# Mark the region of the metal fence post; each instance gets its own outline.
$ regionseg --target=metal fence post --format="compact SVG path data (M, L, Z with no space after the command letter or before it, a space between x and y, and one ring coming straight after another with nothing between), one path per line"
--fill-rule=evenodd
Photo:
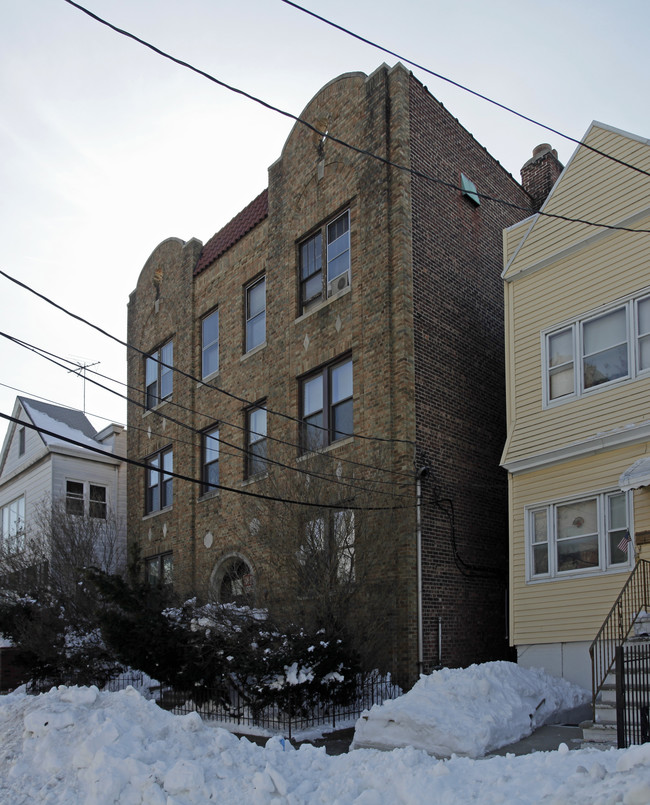
M625 690L624 667L624 650L623 646L617 646L615 650L616 686L616 710L617 732L617 744L619 749L626 748L625 709Z

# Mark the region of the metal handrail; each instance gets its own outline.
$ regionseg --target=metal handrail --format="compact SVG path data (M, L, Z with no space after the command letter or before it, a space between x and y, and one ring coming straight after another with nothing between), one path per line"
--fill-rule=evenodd
M592 643L589 649L592 667L592 704L594 708L597 696L614 664L616 648L624 643L633 628L635 622L641 611L647 611L650 606L650 561L639 559Z

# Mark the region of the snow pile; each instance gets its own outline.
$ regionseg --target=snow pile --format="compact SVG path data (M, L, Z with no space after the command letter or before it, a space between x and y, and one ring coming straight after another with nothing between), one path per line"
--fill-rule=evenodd
M363 713L356 726L353 747L390 748L410 746L424 750L439 757L448 757L454 754L478 758L490 751L517 741L548 721L560 711L578 706L590 699L587 691L564 680L552 677L538 669L526 669L510 662L493 662L462 669L443 669L422 677L408 693Z
M475 760L468 758L436 759L421 750L406 748L387 752L360 750L336 757L327 756L325 750L303 745L298 752L281 738L271 738L263 748L202 722L198 715L176 716L164 711L132 689L115 693L100 693L94 688L60 688L34 698L19 692L0 697L0 804L33 804L90 803L100 805L205 805L211 801L226 805L252 805L328 803L366 805L460 805L471 802L557 805L617 802L633 805L650 802L650 744L623 751L569 750L564 746L556 752Z

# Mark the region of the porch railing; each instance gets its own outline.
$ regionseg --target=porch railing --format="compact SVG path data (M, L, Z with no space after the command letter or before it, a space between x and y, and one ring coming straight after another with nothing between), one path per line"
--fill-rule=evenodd
M615 662L616 648L623 644L633 629L634 624L640 613L650 608L650 561L639 559L589 649L592 667L592 703L595 708L596 698Z

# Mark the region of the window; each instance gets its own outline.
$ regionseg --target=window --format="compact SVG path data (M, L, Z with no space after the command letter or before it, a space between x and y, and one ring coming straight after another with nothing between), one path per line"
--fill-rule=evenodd
M202 319L202 379L217 372L219 368L219 311L216 310L211 313Z
M24 549L25 545L25 497L21 496L0 508L0 542L2 546L2 553L9 554L14 554Z
M206 494L210 492L216 491L214 485L219 484L219 427L207 431L203 434L202 455L202 494Z
M246 434L247 438L246 476L251 477L262 473L266 470L267 448L267 413L265 408L261 407L257 407L247 411Z
M255 582L252 570L247 561L239 556L231 556L222 563L215 574L212 584L213 590L219 602L223 604L231 603L239 606L250 605L254 603L255 589Z
M266 287L265 276L246 288L245 296L246 306L246 345L245 350L248 352L265 342L266 336Z
M18 450L19 456L23 456L25 452L25 428L21 426L18 430Z
M636 311L637 333L638 344L637 351L637 364L639 371L650 369L650 297L646 297L636 302Z
M305 525L304 542L299 548L298 559L304 575L303 585L307 591L310 587L321 587L324 581L328 587L348 582L353 582L355 578L355 545L354 512L347 510L329 512L326 516L309 521Z
M84 485L82 482L70 481L66 481L66 512L68 515L83 516L84 512Z
M609 383L633 378L650 369L650 295L630 301L597 315L589 314L574 322L544 334L543 345L543 364L545 368L545 404L579 397Z
M348 210L299 245L301 309L303 313L323 300L350 285L350 220L349 211ZM327 266L325 276L322 269L323 265Z
M146 558L144 562L145 582L151 586L171 586L173 579L173 552L168 552Z
M145 361L146 403L146 408L151 409L170 396L173 389L173 341L169 342L148 356Z
M107 516L107 487L79 481L67 480L65 502L67 515L80 516L87 515L92 518L105 520Z
M89 484L89 515L91 518L102 519L106 519L107 512L106 487Z
M633 559L633 549L629 540L628 497L625 492L599 493L582 499L530 507L527 511L528 579L532 580L607 571L619 567L628 567Z
M158 511L173 504L173 479L170 475L173 471L173 449L166 449L155 454L148 459L148 467L146 471L146 495L145 510L147 514Z
M303 380L301 384L302 424L301 440L303 451L319 449L353 433L353 370L352 359L327 367Z

